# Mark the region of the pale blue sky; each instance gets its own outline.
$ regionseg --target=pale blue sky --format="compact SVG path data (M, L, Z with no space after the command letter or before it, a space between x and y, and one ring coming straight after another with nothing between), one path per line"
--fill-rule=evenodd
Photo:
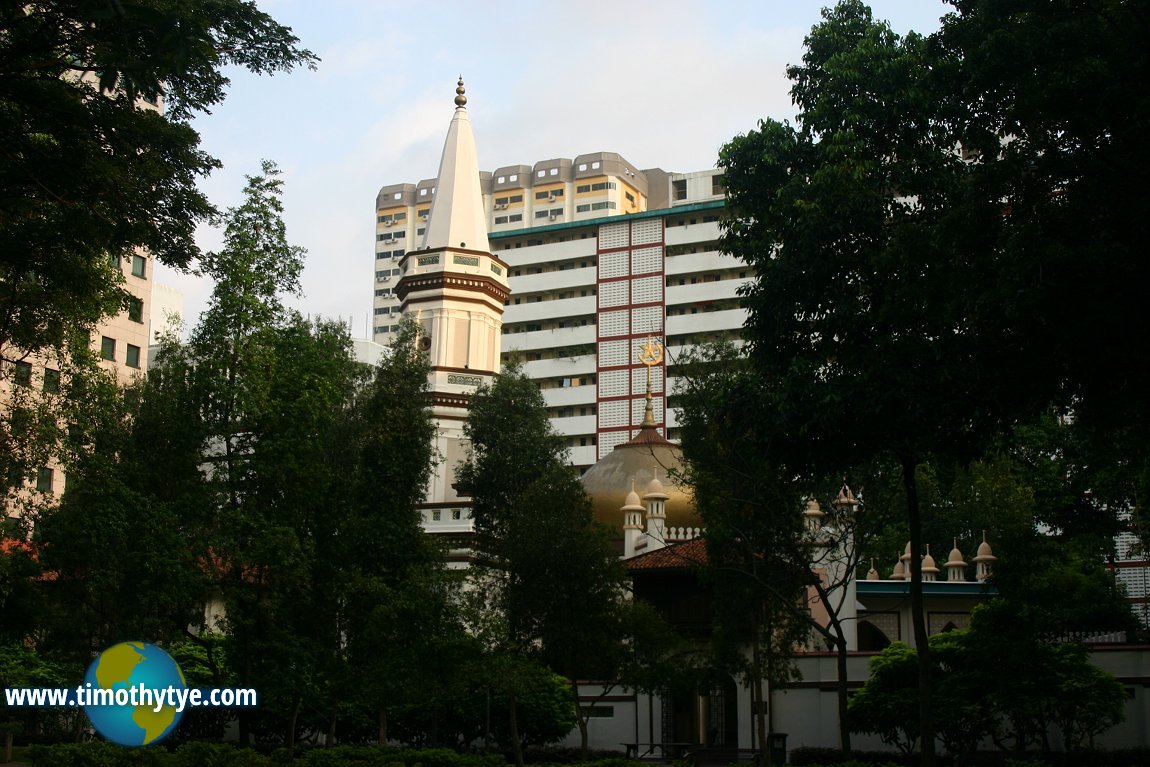
M784 67L801 59L803 41L825 3L814 0L662 0L504 1L484 4L454 0L394 3L375 0L261 0L260 7L293 30L322 60L317 70L261 78L234 71L226 102L194 121L206 150L225 164L200 186L222 208L237 203L246 174L255 173L262 158L274 160L284 172L288 240L308 249L303 298L291 303L306 313L351 319L354 335L364 337L371 308L374 264L374 198L380 186L434 177L452 111L456 76L463 74L482 169L600 151L617 152L639 167L691 172L713 167L720 145L764 117L793 118ZM888 19L896 32L935 30L948 7L939 0L871 0L876 17ZM211 289L208 281L158 268L156 280L184 291L186 324L193 324ZM219 247L220 233L204 228L197 239L205 250Z

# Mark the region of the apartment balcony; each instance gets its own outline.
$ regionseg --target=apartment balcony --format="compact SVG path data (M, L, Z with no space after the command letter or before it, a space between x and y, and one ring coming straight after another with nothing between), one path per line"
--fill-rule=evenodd
M598 448L594 445L588 445L569 448L570 458L571 465L578 467L587 467L593 465L597 460L596 452Z
M744 281L735 279L723 280L682 285L673 285L666 288L666 305L671 306L689 305L701 302L724 300L738 298L738 289Z
M563 318L580 317L585 316L590 318L595 314L596 300L595 296L581 297L516 304L505 306L503 321L504 325L526 322L535 322Z
M597 416L574 416L576 417L557 418L551 418L552 427L561 435L568 436L590 435L595 434L596 428Z
M509 278L512 296L530 293L571 289L587 288L595 285L598 270L594 267L589 267L547 271L535 274L526 274L514 275L515 267L511 269L513 275ZM595 257L593 252L587 259L591 260Z
M681 226L671 226L665 227L664 238L667 246L717 240L720 234L718 222L709 222L705 223L687 224ZM683 214L689 216L693 216L702 214Z
M749 272L749 267L743 262L733 256L723 255L715 250L707 250L694 253L687 253L666 257L665 266L668 277L683 274L691 274L720 271L736 270Z
M503 347L507 349L517 349L524 352L589 344L594 344L596 339L596 327L593 323L583 326L571 327L521 333L507 334L503 336Z
M594 353L575 357L563 357L551 359L528 361L524 363L524 372L531 379L551 378L594 374L596 369ZM508 351L514 348L506 343L506 339L515 336L505 336L504 350Z
M421 510L421 521L424 531L428 533L449 534L470 533L474 532L474 521L469 507L463 507L459 509L437 509L433 510L427 509Z
M742 329L748 315L744 309L732 309L722 311L706 312L666 317L666 336Z
M594 258L597 247L597 239L593 237L569 240L564 242L548 241L554 235L540 235L546 241L541 245L496 250L494 254L514 269L525 266L543 264L583 258ZM502 245L503 237L492 240L492 246L498 248ZM533 236L519 229L516 233L516 238Z
M545 389L541 391L545 403L549 408L593 405L596 401L597 386L593 385L583 385L581 386L574 386Z

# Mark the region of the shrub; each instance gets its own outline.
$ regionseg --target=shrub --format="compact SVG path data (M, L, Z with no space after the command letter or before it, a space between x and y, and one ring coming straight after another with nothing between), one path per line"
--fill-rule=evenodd
M269 767L272 763L269 758L247 748L239 748L231 744L192 741L181 745L175 752L172 759L173 767Z
M103 741L30 746L27 750L26 757L33 767L167 767L170 763L169 755L161 747L143 748L127 748Z

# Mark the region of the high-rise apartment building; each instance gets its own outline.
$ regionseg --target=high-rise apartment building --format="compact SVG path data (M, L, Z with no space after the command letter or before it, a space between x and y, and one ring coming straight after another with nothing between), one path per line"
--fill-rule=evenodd
M138 252L131 255L114 259L113 263L123 274L123 287L128 295L127 306L115 315L105 318L94 330L91 337L93 351L98 355L100 367L114 374L123 385L146 371L151 293L151 270L154 262L147 254ZM31 401L59 396L61 385L61 367L51 354L22 355L15 349L5 352L5 369L0 377L0 408L4 409L3 417L9 424L17 420L17 412ZM48 459L42 466L34 467L34 479L11 479L8 495L2 505L8 515L18 516L23 501L37 495L58 497L64 490L65 478L62 469L54 459Z
M718 252L719 220L725 206L721 172L669 173L659 169L640 170L617 154L603 152L499 168L479 175L490 250L507 265L510 290L503 317L501 352L504 362L514 353L523 360L527 374L539 383L556 430L566 436L573 463L583 470L636 434L644 412L648 369L633 352L649 336L665 344L666 367L653 367L654 419L673 440L678 428L664 394L673 390L677 356L698 342L737 335L747 318L736 293L749 276L746 265ZM437 191L435 178L416 183L384 185L377 198L374 340L385 343L397 328L400 303L396 291L405 254L422 247L429 213Z

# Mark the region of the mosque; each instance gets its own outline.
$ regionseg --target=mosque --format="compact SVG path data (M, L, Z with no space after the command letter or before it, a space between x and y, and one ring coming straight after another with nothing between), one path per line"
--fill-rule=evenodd
M490 250L475 143L460 79L423 243L404 255L396 292L405 315L414 317L422 329L419 345L429 354L431 402L437 426L437 449L443 458L422 506L427 531L452 535L460 542L452 557L452 566L466 567L469 500L457 490L453 472L467 451L463 431L471 395L479 385L490 383L499 368L502 310L510 295L508 264ZM621 532L620 550L633 581L636 597L648 599L679 627L709 628L708 593L696 574L706 557L701 524L688 491L676 482L683 464L682 449L660 433L651 402L651 374L663 361L663 346L651 337L633 351L647 370L647 398L642 421L633 428L630 439L614 446L582 475L597 520ZM730 677L713 688L665 696L614 690L599 695L592 681L583 702L590 711L589 732L591 747L673 756L670 750L698 743L749 750L757 746L752 689ZM873 567L863 581L828 573L848 640L848 675L853 688L865 681L869 659L895 639L912 644L908 583L911 561L909 546L886 579ZM838 745L835 656L814 644L797 659L802 679L767 693L773 732L788 733L789 747ZM968 563L956 546L940 568L929 552L921 563L929 635L966 625L971 609L991 592L987 580L997 559L985 538ZM1150 674L1141 666L1150 655L1129 647L1095 648L1096 662L1129 686L1128 720L1100 738L1108 746L1150 746ZM810 535L817 541L833 523L814 500L801 512ZM837 513L853 513L859 502L845 485L834 503ZM874 737L855 737L855 748L880 750L885 747Z

